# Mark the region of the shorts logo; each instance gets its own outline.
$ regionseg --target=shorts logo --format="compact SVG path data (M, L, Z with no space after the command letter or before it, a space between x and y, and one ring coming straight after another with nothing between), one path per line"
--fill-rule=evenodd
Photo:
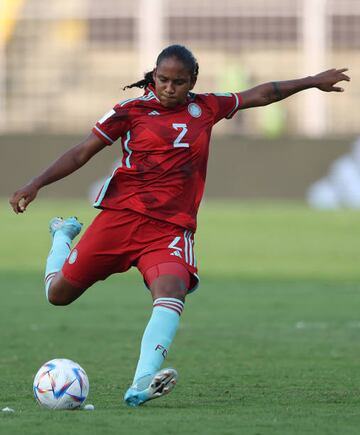
M198 118L201 116L202 112L202 111L199 105L195 103L190 103L188 106L188 111L192 117L193 116L194 118Z
M168 245L168 248L172 249L174 251L169 255L180 257L178 258L182 258L181 251L182 253L182 248L180 248L177 244L181 239L181 237L175 237L173 241Z
M70 255L68 261L69 264L73 264L77 260L78 252L75 248Z

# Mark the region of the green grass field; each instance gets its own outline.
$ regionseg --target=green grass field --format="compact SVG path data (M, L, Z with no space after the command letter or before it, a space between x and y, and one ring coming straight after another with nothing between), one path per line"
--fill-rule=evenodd
M276 434L358 434L360 425L360 246L359 242L360 222L357 212L314 212L299 204L264 204L205 203L200 213L196 252L202 281L200 289L188 298L178 335L169 354L167 365L176 367L180 374L179 384L171 395L136 409L127 408L122 401L123 393L132 378L142 332L151 310L151 300L136 269L97 284L70 307L53 307L45 301L42 281L44 262L49 248L48 219L54 215L77 215L88 225L95 213L84 201L50 202L40 199L22 216L12 215L4 199L0 204L0 281L1 289L0 322L1 349L0 356L0 408L13 407L16 413L0 413L0 434L131 434ZM95 404L95 411L48 411L39 408L32 396L32 379L41 364L54 357L67 357L79 362L86 370L90 379L90 394L87 402Z

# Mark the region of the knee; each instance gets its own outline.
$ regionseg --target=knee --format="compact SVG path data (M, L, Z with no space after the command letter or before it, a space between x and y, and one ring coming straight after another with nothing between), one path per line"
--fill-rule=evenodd
M175 298L184 301L187 293L187 289L183 281L177 277L173 276L161 276L154 281L150 287L154 299L161 297Z
M49 289L48 295L48 299L47 297L49 303L56 306L65 306L70 304L71 302L70 300L66 300L61 294L59 294L55 291L51 291L51 289Z
M68 297L66 290L58 283L51 283L51 284L48 290L47 295L48 302L53 305L59 306L63 306L68 305L72 302L73 299Z
M59 306L63 306L71 304L75 300L83 293L86 289L77 288L73 286L60 275L57 275L54 279L50 284L47 294L47 298L50 304Z

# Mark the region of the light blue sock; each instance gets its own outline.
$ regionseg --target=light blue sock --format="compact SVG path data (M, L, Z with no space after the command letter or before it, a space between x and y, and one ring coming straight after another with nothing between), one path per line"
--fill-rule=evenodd
M56 231L54 235L53 240L52 246L47 259L45 275L45 292L48 300L48 293L50 285L56 273L60 271L71 250L71 239L65 234L61 231Z
M170 346L176 333L184 304L181 300L174 298L159 298L154 301L152 315L146 328L142 339L140 355L135 374L133 383L144 376L157 372L160 368L167 355Z

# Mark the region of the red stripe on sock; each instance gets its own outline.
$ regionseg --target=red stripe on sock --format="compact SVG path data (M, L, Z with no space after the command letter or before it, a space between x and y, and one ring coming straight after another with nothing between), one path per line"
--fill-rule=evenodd
M174 299L159 298L155 300L154 303L163 303L176 306L182 310L184 306L184 304L182 301Z
M162 304L172 308L180 310L182 312L184 307L183 305L169 302L167 301L159 301L155 303L158 304Z
M152 306L155 308L156 307L164 307L168 309L170 309L174 311L180 316L182 312L182 309L181 309L174 305L174 306L169 305L165 303L156 303Z
M57 274L57 272L53 272L49 274L45 277L45 284Z

